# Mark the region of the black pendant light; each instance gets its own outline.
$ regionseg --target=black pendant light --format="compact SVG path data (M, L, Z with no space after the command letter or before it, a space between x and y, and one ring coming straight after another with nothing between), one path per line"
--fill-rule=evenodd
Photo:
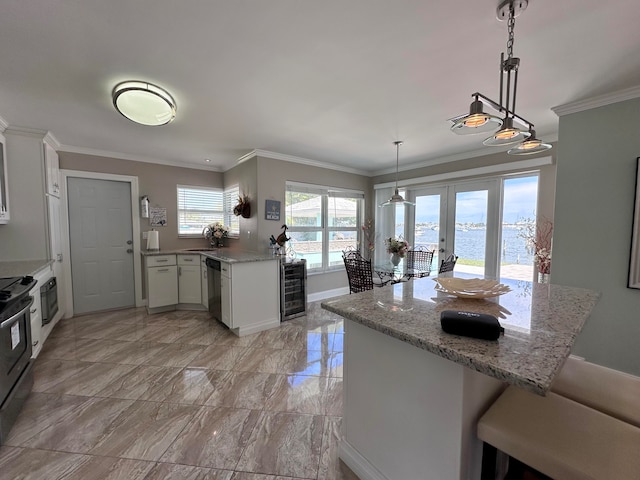
M406 200L399 194L398 183L399 151L399 147L404 143L401 141L395 141L393 145L396 145L396 170L395 187L395 191L389 200L379 205L381 207L401 204L406 205L415 205L415 203L410 202Z

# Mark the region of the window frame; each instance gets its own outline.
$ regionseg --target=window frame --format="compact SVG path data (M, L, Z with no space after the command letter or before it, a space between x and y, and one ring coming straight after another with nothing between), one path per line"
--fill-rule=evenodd
M210 192L214 195L219 195L219 199L215 200L221 205L221 209L215 209L216 205L209 209L210 217L206 224L202 226L202 230L208 224L220 221L229 228L229 237L236 238L239 236L239 220L233 213L233 209L236 203L240 186L236 185L226 189L215 187L192 185L176 184L176 209L177 207L176 219L178 238L198 238L203 236L202 231L191 233L181 233L182 226L187 224L182 222L182 214L187 210L181 207L181 191L191 191ZM208 210L201 210L205 212Z
M362 226L364 215L364 192L357 190L286 181L285 190L285 220L288 212L290 216L289 193L302 193L320 195L321 217L320 225L312 226L301 226L287 225L288 232L297 232L302 233L309 232L321 234L322 242L322 266L313 268L307 265L308 274L317 274L338 271L344 268L342 263L330 266L330 236L332 232L353 231L356 235L355 243L360 250L362 243ZM330 212L329 207L329 198L350 198L357 200L355 227L333 226L329 225Z

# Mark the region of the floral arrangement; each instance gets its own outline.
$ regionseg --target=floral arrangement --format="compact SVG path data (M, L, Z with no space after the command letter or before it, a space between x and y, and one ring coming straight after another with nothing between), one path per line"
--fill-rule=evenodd
M404 240L400 238L396 239L392 237L390 237L384 241L387 246L387 252L393 254L397 254L399 257L404 258L409 248L409 244Z
M553 223L546 218L542 217L537 221L535 238L532 241L534 249L534 260L540 273L549 274L551 267L551 248L553 228Z
M375 248L375 243L377 235L374 228L374 220L370 218L366 220L362 226L365 248L368 253L369 257Z
M224 238L228 236L228 228L223 223L219 222L215 222L206 226L203 231L203 236L212 242L220 241Z
M243 216L243 218L250 218L250 203L248 195L243 195L238 197L238 204L234 207L233 212L235 216Z

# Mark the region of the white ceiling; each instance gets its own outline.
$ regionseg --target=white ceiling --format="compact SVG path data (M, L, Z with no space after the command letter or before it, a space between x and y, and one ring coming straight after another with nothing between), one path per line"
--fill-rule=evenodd
M477 150L490 151L477 136L463 137L450 133L448 118L466 112L474 91L498 99L500 53L506 49L507 25L495 18L498 0L187 0L3 0L0 18L0 114L10 125L51 131L66 150L202 167L206 158L211 159L210 168L226 170L254 148L299 157L372 174L395 166L395 139L405 140L400 152L401 164L419 163ZM640 85L640 7L637 0L531 0L528 9L516 19L514 55L521 57L517 112L535 124L539 138L557 139L558 119L550 107ZM110 93L116 83L128 79L149 81L169 89L179 105L176 121L163 127L144 127L128 121L113 109Z

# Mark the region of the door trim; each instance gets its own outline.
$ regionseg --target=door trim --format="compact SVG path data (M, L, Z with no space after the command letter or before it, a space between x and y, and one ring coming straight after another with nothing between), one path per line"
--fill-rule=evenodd
M61 187L60 196L63 206L61 214L61 240L65 256L69 260L63 263L63 272L65 284L71 286L65 290L63 301L65 305L65 318L73 318L73 301L69 228L69 212L67 192L67 178L79 178L122 182L130 184L131 192L131 209L132 215L134 286L135 307L145 306L142 297L142 275L140 247L140 218L138 214L138 206L139 194L138 177L104 173L60 169Z

